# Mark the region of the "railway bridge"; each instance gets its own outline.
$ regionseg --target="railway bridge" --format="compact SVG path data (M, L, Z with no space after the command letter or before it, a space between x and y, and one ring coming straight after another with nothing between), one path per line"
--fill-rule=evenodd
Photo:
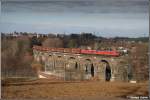
M39 72L44 74L56 76L64 80L90 80L109 81L127 81L129 80L128 77L130 73L128 63L125 61L123 56L117 57L109 56L91 55L79 54L67 53L57 52L47 51L43 51L35 49L33 49L34 59L37 62L42 64L44 69Z

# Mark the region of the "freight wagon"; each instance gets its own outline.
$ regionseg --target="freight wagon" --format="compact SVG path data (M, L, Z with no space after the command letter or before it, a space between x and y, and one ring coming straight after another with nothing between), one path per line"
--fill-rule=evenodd
M82 54L87 54L92 55L92 54L96 55L100 55L113 56L118 56L121 54L119 52L115 51L108 51L94 50L88 50L76 48L51 48L39 46L33 46L33 49L40 51L45 51L58 52L67 53Z

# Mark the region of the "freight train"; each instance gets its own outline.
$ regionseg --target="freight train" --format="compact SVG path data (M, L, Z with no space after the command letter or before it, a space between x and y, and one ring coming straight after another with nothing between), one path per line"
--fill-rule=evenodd
M58 52L67 53L82 54L97 55L110 56L114 56L115 57L120 56L120 53L116 51L108 51L94 50L90 50L75 48L53 48L38 46L33 46L33 49L40 51L44 51L47 52L45 51Z

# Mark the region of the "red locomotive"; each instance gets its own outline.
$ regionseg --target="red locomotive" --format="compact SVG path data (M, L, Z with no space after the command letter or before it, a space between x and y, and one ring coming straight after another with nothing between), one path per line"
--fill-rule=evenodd
M60 52L67 53L82 54L89 54L102 55L111 56L115 56L116 57L120 55L120 53L116 51L107 51L93 50L88 50L76 48L51 48L39 46L33 46L33 50L34 49L41 51L45 51Z

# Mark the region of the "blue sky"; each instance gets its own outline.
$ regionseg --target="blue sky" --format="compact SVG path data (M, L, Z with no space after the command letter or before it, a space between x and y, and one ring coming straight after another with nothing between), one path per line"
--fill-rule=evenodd
M71 0L36 0L2 0L1 7L1 12L0 31L3 32L15 32L13 31L26 32L49 33L63 33L65 32L67 34L72 33L91 32L95 32L96 35L109 37L122 36L137 37L146 35L147 36L148 36L149 30L149 23L148 4L148 0L86 0L79 0L75 1Z

